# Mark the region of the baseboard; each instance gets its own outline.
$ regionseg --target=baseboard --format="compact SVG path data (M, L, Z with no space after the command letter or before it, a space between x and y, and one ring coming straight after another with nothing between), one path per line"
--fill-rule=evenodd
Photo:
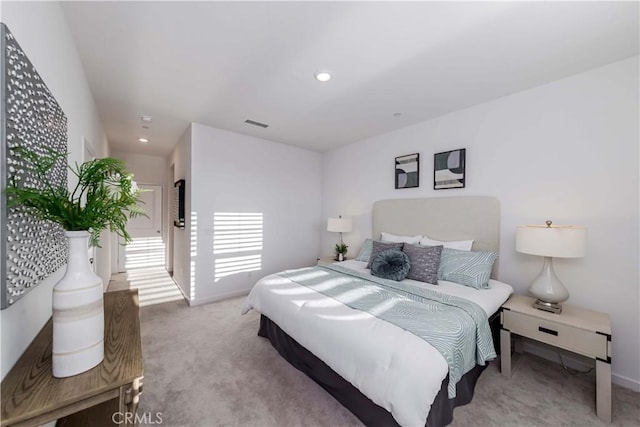
M640 381L635 380L618 374L612 373L612 383L631 390L635 392L640 392Z
M192 304L190 300L189 296L187 296L181 286L174 280L174 282L181 293L183 297L187 304L187 305L191 306Z
M250 292L251 288L244 289L235 291L223 294L216 295L208 298L200 299L192 301L188 304L191 306L195 306L209 303L223 300L244 295L246 295Z
M573 353L558 349L552 346L545 345L545 344L525 339L523 345L523 351L540 357L558 364L560 364L560 360L558 354L558 350L562 356L565 365L571 368L579 370L585 370L595 365L594 360ZM635 392L640 392L640 381L635 380L612 372L612 383L631 390Z
M190 299L190 297L186 295L184 291L173 275L170 275L171 280L172 280L182 295L187 304L190 306L192 305Z

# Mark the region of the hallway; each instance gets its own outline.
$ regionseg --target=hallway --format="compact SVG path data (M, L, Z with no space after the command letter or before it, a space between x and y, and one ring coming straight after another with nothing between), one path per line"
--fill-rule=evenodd
M139 295L139 302L141 307L173 301L182 300L183 296L178 287L163 266L152 266L150 267L131 268L126 272L113 274L109 283L107 290L109 292L127 289L138 289Z

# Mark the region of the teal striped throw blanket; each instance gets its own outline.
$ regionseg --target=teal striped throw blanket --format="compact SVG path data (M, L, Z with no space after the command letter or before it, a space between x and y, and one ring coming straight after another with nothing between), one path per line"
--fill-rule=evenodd
M279 275L334 299L352 308L364 311L376 317L391 323L417 336L432 345L446 360L449 370L448 397L452 398L456 396L456 385L463 375L477 364L482 365L496 358L496 354L486 313L480 306L468 300L430 290L420 286L405 282L397 282L380 278L345 268L335 264L282 272Z

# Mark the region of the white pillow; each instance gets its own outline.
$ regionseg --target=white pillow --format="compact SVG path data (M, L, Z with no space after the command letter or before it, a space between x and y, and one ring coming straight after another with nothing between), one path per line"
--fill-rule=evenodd
M390 233L382 232L381 235L382 235L381 239L383 242L404 243L418 244L424 236L420 236L422 235L411 236L395 235Z
M459 250L470 251L473 244L473 240L455 241L440 241L431 239L425 235L419 243L426 246L434 246L443 245L444 248L455 249Z

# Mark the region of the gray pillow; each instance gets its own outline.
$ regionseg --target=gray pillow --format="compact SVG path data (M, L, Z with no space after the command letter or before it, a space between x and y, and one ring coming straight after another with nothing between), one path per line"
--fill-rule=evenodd
M498 254L493 252L467 251L445 248L442 251L440 266L438 270L438 279L449 281L478 289L487 288L491 273L494 261L498 258Z
M373 243L372 239L368 238L363 242L363 244L360 250L360 251L355 259L356 261L360 261L369 262L371 255Z
M378 254L384 250L391 249L402 251L404 243L390 243L378 241L372 241L372 248L371 255L368 261L366 268L371 268L372 262Z
M410 261L408 255L401 251L394 249L388 249L382 251L377 254L372 263L371 270L372 275L386 279L397 281L405 280L410 269Z
M433 284L437 284L438 274L438 270L440 263L443 246L418 246L410 244L404 244L403 251L409 258L411 267L407 276L407 278Z

